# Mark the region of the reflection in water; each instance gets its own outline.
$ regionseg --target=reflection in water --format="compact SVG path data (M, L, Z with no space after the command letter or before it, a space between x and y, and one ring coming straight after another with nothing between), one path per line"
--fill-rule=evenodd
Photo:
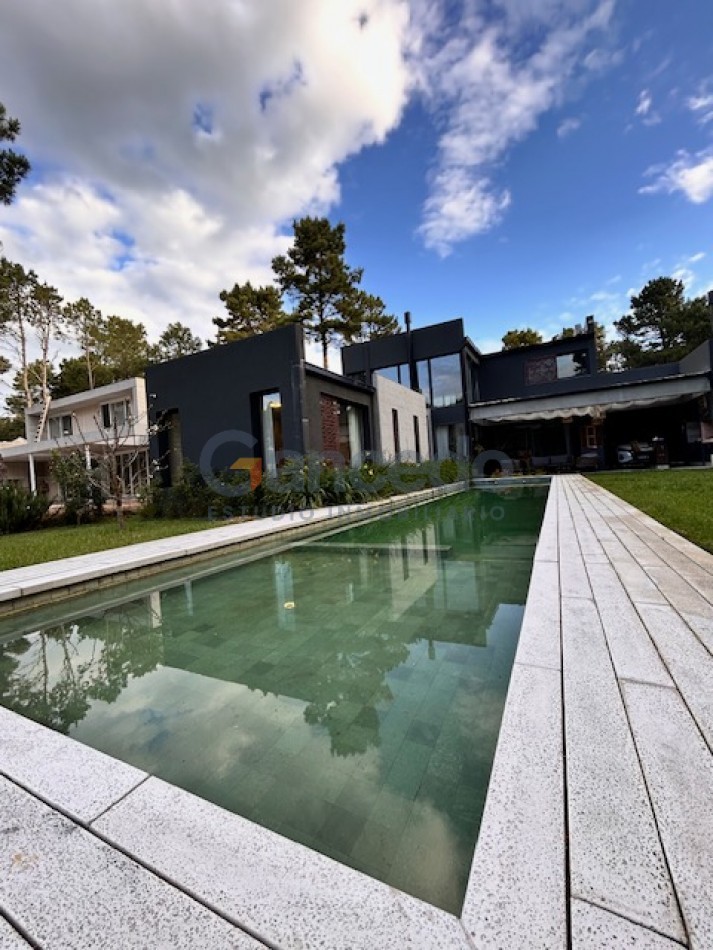
M0 646L0 684L5 705L447 909L460 910L490 769L544 502L543 493L521 490L507 494L466 493L293 547L275 556L202 577L186 578L111 607L84 610L75 601L73 616L8 640Z

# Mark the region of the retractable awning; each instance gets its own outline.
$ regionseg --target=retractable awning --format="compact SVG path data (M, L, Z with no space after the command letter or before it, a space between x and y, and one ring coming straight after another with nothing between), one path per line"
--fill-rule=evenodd
M471 407L470 414L471 421L482 425L553 420L588 416L595 419L604 417L608 412L652 408L684 402L711 391L710 383L706 377L674 377L670 379L616 388L523 400L504 400L496 403L482 404Z

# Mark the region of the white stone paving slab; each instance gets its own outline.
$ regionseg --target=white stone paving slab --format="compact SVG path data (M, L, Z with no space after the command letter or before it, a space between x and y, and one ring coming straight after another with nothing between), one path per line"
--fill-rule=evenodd
M713 750L713 658L673 608L650 605L642 605L639 609L643 620L651 636L655 642L679 690L709 745Z
M560 583L562 596L587 598L591 597L591 591L577 537L572 524L564 526L560 522Z
M32 946L2 917L0 917L0 947L3 950L27 950Z
M675 950L683 945L596 906L574 898L571 903L572 950L610 950L614 948L635 948L635 950Z
M5 586L0 588L0 602L12 600L21 596L21 588L17 587Z
M639 565L646 568L664 566L665 562L657 551L643 541L632 528L633 519L629 518L629 524L624 524L622 519L615 523L614 532L629 553ZM658 544L657 548L661 549L666 546Z
M407 895L160 780L152 777L99 819L93 826L107 839L259 936L287 950L322 947L334 950L401 950L408 948L473 950L457 918Z
M517 651L517 661L524 664L546 667L557 670L561 668L561 639L559 572L557 563L542 560L534 562Z
M615 541L602 541L602 545L629 596L634 603L652 603L667 604L666 599L651 578L648 572L638 565L620 541L616 539Z
M592 503L591 494L583 491L578 491L577 494L581 503L582 511L585 516L597 539L600 543L605 540L611 541L615 540L615 536L609 525L597 507Z
M713 602L713 556L687 541L684 542L688 547L684 550L678 542L686 540L665 528L666 535L657 534L641 521L630 523L631 530L644 542L658 551L662 560L683 577L709 602Z
M536 547L535 562L542 561L558 562L558 521L557 514L558 510L557 489L557 483L553 480L548 493L540 533Z
M693 950L711 950L713 941L713 758L682 700L676 692L640 684L624 683L623 690L633 732L656 813L661 836Z
M147 774L140 770L33 722L5 708L0 707L0 771L45 800L84 822L89 822L145 779Z
M607 640L616 672L618 677L653 683L663 686L673 687L672 681L638 613L627 594L614 568L609 564L587 563L587 569L594 597Z
M565 730L567 755L567 775L571 893L674 938L684 938L673 889L659 841L656 825L600 621L594 602L562 598Z
M582 555L586 564L595 563L608 563L608 559L599 539L595 533L586 517L585 513L574 492L569 492L568 497L574 525Z
M556 950L567 947L565 861L565 825L561 679L557 671L515 663L480 831L461 919L476 948L531 948L535 950Z
M713 618L709 617L702 617L684 608L679 611L681 616L696 634L713 656Z
M702 596L695 589L688 581L669 566L665 564L661 566L653 566L647 569L650 577L654 580L661 592L672 605L679 611L685 610L703 618L713 620L713 606Z
M657 535L663 539L667 545L674 548L701 567L708 573L713 575L713 554L692 543L692 542L662 525L649 516L642 513L638 521L639 525L650 531L652 535Z
M0 836L3 872L0 876L0 904L38 945L56 950L203 950L256 950L262 945L196 902L6 780L0 778Z

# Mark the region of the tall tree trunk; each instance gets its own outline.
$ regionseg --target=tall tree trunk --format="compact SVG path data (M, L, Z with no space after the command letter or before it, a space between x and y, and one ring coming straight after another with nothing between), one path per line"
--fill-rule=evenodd
M93 373L89 348L85 349L85 354L87 369L88 383L88 387L91 391L94 388Z

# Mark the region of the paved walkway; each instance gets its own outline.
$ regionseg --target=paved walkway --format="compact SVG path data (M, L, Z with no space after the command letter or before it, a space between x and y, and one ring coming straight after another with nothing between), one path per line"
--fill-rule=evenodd
M615 946L713 949L713 557L580 475L554 477L535 563L526 612L464 913L464 923L476 946L608 948Z
M479 841L461 919L448 915L91 749L0 708L0 947L86 948L327 947L331 950L530 948L713 948L713 558L577 474L553 478Z

